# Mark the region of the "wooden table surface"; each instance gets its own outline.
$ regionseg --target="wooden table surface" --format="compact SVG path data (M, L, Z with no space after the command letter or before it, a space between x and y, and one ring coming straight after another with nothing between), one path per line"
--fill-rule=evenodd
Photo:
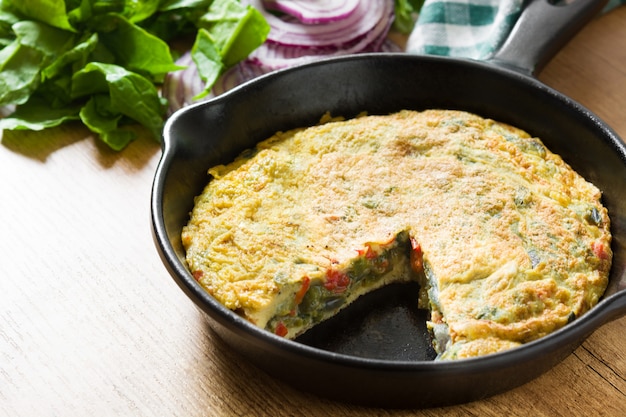
M107 149L80 127L67 126L41 133L3 132L0 154L0 416L193 416L234 415L303 416L338 415L378 416L397 415L491 416L514 415L553 416L626 415L626 317L602 326L562 363L528 384L488 399L451 407L421 410L370 409L334 402L297 391L273 379L240 358L210 331L203 317L172 280L158 256L151 237L149 203L153 175L160 156L160 145L144 136L118 154ZM555 57L538 78L593 110L626 139L626 7L621 7L593 21Z

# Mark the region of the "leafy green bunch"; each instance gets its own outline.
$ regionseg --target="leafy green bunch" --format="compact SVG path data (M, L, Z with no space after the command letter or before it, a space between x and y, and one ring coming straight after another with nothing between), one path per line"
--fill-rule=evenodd
M14 106L15 110L10 116L0 120L0 129L23 130L39 130L56 126L71 120L79 120L113 149L120 150L135 138L135 132L127 126L138 123L146 127L156 139L160 139L167 106L158 89L168 72L179 70L169 44L175 40L188 38L193 41L192 54L205 85L205 94L224 71L244 58L265 41L270 28L258 11L235 0L0 0L0 106Z

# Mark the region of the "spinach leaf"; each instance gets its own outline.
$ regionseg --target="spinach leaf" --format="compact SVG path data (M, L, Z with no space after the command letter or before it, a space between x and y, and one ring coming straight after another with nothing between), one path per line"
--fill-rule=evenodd
M71 32L61 30L50 26L46 24L34 21L21 21L13 24L13 29L21 45L27 46L41 52L43 60L42 65L46 65L53 60L59 55L71 48L75 42L75 34Z
M224 69L224 65L221 58L220 52L217 48L213 39L208 31L204 29L199 29L198 35L191 51L192 58L198 69L198 73L200 77L205 83L205 88L202 93L198 94L195 99L201 98L207 95L210 91L211 87L217 80Z
M99 134L101 139L114 150L121 150L130 142L135 139L135 133L129 130L119 127L119 124L123 117L121 113L116 112L112 106L110 98L105 95L94 95L80 111L80 118L87 127L92 131Z
M13 24L17 23L19 20L19 18L13 14L9 12L4 10L0 10L0 48L9 45L15 38L12 28Z
M168 45L159 38L151 34L142 28L133 24L120 15L108 14L94 19L92 24L99 36L100 41L115 57L115 63L131 71L137 72L157 82L162 82L164 76L167 72L179 70L181 68L175 65Z
M87 126L91 124L101 126L103 125L97 121L89 122L95 119L94 112L104 118L110 118L112 114L125 116L148 128L155 137L159 137L162 129L166 103L161 98L154 84L142 76L117 65L92 62L73 75L72 96L76 98L95 95L107 95L111 105L103 107L107 110L98 112L96 107L90 109L81 113L81 119Z
M67 68L68 65L76 65L77 70L85 66L89 60L90 55L95 51L98 45L98 35L94 33L84 40L76 44L70 49L61 54L48 66L42 69L42 77L44 80L53 78L58 76L62 76L63 71ZM106 62L109 60L103 60Z
M38 88L41 82L40 72L42 67L46 65L71 45L74 37L73 33L60 30L42 23L30 21L19 21L12 26L16 38L11 44L0 51L0 105L25 103L33 92Z
M130 21L134 23L143 21L151 16L158 11L160 4L160 0L130 0L126 2L125 7L123 15L128 17Z
M65 1L51 0L4 0L2 3L3 7L15 10L21 14L30 18L50 25L50 26L70 31L75 31L67 17Z
M246 7L237 2L230 0L214 0L207 12L199 19L198 26L207 30L211 35L216 47L220 52L225 66L229 67L246 58L252 50L262 43L269 32L269 27L259 11L251 7Z
M21 45L18 40L0 51L0 58L2 61L0 65L0 105L24 104L39 85L40 75L40 67L43 57L41 52L29 46Z
M197 99L205 96L209 93L211 88L225 69L246 58L250 52L263 42L269 32L269 27L263 17L256 9L244 6L230 0L214 0L206 13L199 18L198 24L199 30L191 52L192 57L198 69L199 76L205 83L204 91L195 97Z
M15 111L10 116L0 120L0 129L25 129L40 130L73 120L80 120L113 149L122 149L135 137L133 132L124 128L129 123L138 123L145 126L158 141L161 137L166 105L157 88L168 72L179 70L168 42L194 35L193 54L208 91L220 75L263 43L270 28L258 12L250 6L244 6L237 0L0 0L0 106L15 106Z
M32 130L36 131L57 126L72 120L78 120L80 107L75 105L58 108L54 108L49 105L48 101L44 100L37 96L33 96L24 104L18 107L16 111L8 117L4 118L0 118L0 129L15 130Z

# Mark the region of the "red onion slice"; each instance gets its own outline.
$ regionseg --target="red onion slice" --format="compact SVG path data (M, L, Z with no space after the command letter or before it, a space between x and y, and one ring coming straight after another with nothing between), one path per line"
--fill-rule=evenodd
M169 114L196 101L194 98L204 90L204 83L201 79L198 73L197 68L191 56L191 52L185 52L176 62L177 65L184 66L184 69L174 72L168 73L165 78L161 91L161 95L168 100L169 107L168 110Z
M228 70L223 74L213 87L212 93L215 97L243 83L266 73L264 69L256 65L253 65L250 61L246 60L241 62Z
M363 36L373 29L381 19L393 11L394 5L392 0L362 0L358 2L358 6L346 18L324 24L310 25L303 24L295 19L281 18L270 13L264 9L262 0L242 0L242 3L246 3L251 5L261 12L271 27L267 40L273 42L285 45L304 47L326 47L330 46L337 47L349 43L353 40Z
M303 64L324 58L364 52L376 52L381 51L381 47L387 37L388 32L393 20L393 10L389 10L387 14L377 22L377 24L368 32L364 35L341 47L309 48L310 47L289 46L281 44L267 42L252 52L249 58L251 61L259 66L265 71L269 71Z
M344 19L352 13L359 6L359 0L262 0L265 9L283 12L293 16L303 23L310 24L326 23Z
M176 65L185 66L185 69L174 72L168 73L162 86L161 95L168 100L168 116L177 110L193 103L206 100L219 95L245 82L264 74L267 70L253 64L247 60L240 63L227 70L217 81L214 85L211 92L200 99L196 97L204 91L205 85L199 75L196 65L191 56L191 52L186 52L176 61Z

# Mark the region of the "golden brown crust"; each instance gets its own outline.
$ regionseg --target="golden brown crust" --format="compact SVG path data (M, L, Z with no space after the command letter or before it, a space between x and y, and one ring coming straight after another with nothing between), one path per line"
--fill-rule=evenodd
M540 140L518 129L464 112L432 110L423 112L404 111L388 116L367 116L279 134L259 144L255 157L210 169L214 178L197 201L189 224L182 233L189 266L200 283L221 302L265 328L277 309L297 311L296 294L303 291L303 281L321 285L329 279L329 271L352 271L354 262L370 245L393 242L401 233L408 233L419 245L427 271L432 307L448 329L452 343L442 348L444 357L464 357L501 350L546 335L591 308L605 290L611 259L608 211L600 204L601 192L572 170L561 158L547 150ZM350 288L352 299L368 289ZM386 280L407 279L399 273L391 273Z

